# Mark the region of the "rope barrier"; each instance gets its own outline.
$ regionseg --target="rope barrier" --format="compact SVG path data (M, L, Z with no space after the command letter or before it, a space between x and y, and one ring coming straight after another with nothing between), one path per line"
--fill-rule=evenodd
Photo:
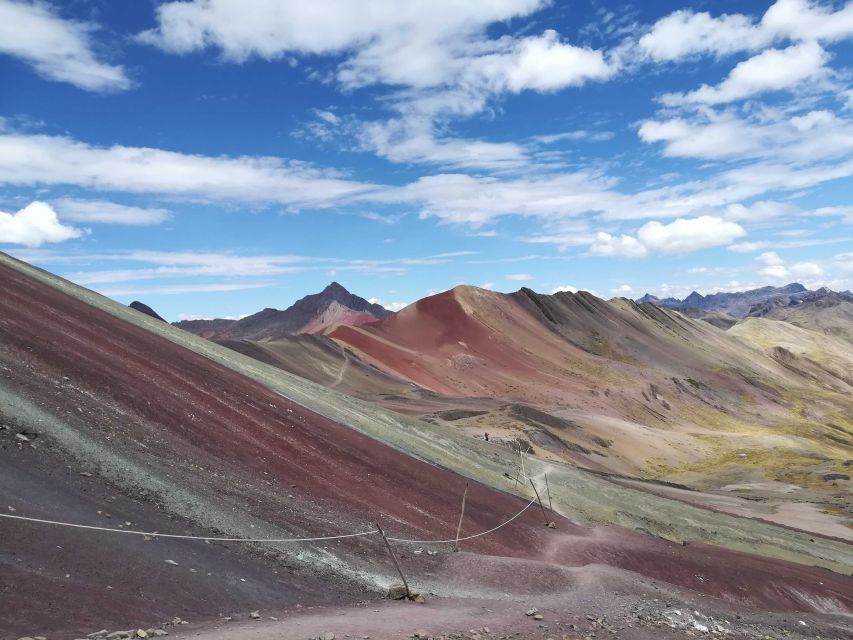
M267 539L232 538L205 536L197 536L173 534L164 534L153 532L146 532L124 529L110 528L54 521L0 513L0 517L18 520L84 529L146 536L151 537L228 542L267 543L280 543L330 540L356 537L375 534L376 530L332 536L301 538Z
M197 536L138 531L127 529L111 528L41 519L0 513L0 518L90 530L145 536L155 538L162 538L196 540L224 542L265 543L283 543L324 541L357 537L378 534L378 530L374 530L331 536L296 538L273 539L265 538L231 538L207 536ZM535 498L516 514L496 527L483 532L458 539L461 541L468 540L487 535L505 526L519 517L533 504ZM455 543L457 539L441 540L413 540L388 537L389 541L414 544L430 544Z
M458 541L463 541L472 539L489 534L505 526L520 516L535 502L535 497L520 511L511 518L491 529L477 534L459 538ZM413 540L393 538L388 538L389 540L402 543L425 544L456 543L457 539L439 540Z

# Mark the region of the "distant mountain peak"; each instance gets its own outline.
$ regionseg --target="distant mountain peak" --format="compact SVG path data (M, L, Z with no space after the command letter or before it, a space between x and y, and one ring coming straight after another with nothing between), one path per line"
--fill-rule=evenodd
M342 285L336 281L332 281L323 289L322 293L331 293L338 294L338 293L350 295L350 292Z
M671 298L659 299L648 294L636 301L640 303L651 303L658 306L672 309L693 315L715 312L724 313L736 318L741 318L749 315L752 309L771 302L794 303L801 298L810 294L809 290L801 284L794 282L781 287L768 286L740 292L725 292L703 295L693 291L683 299Z
M359 324L387 317L391 312L379 305L353 294L337 281L332 281L318 293L306 295L284 310L269 307L231 324L221 333L219 337L258 339L299 333L321 331L331 323L340 322ZM197 328L193 325L180 325L196 332L204 327Z

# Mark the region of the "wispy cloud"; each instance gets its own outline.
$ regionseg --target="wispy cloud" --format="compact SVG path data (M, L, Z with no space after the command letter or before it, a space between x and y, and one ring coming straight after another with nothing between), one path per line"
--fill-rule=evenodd
M94 91L122 91L130 88L131 83L121 66L109 64L98 59L91 43L94 25L63 19L50 4L39 2L23 2L11 0L0 0L0 53L16 57L31 65L39 74L51 80L69 83L85 90Z
M98 292L105 296L118 297L136 295L171 295L199 293L226 292L266 288L275 286L275 282L243 282L239 283L220 283L165 285L145 287L112 288L98 289Z
M148 226L160 224L170 219L171 213L168 209L160 208L150 208L130 206L108 201L62 198L51 201L52 206L58 211L61 218L68 221L75 222L128 225L133 226Z

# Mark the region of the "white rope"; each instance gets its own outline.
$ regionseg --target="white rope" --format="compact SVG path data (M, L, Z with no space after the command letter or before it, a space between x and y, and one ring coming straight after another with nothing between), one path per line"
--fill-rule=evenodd
M0 514L1 517L38 523L63 526L84 529L146 536L154 538L165 538L229 542L266 543L283 543L307 541L321 541L355 537L376 534L376 530L332 536L301 538L273 539L256 539L182 535L176 534L164 534L153 532L146 532L124 529L110 528L62 522L4 514Z
M486 531L476 534L459 538L458 541L464 541L487 535L507 525L520 516L535 502L535 497L520 511L512 517L499 525ZM439 540L413 540L393 538L388 537L388 540L403 543L426 544L455 543L457 539Z
M356 537L377 534L379 530L374 530L331 536L299 538L270 539L227 538L221 537L197 536L138 531L127 529L110 528L48 520L0 513L1 518L82 529L147 536L154 538L163 538L197 540L225 542L266 543L282 543L323 541ZM510 519L493 528L486 531L458 539L461 541L468 540L489 534L505 526L517 518L533 504L535 498ZM436 544L456 542L456 539L444 540L411 540L388 537L389 541L404 543L427 544Z

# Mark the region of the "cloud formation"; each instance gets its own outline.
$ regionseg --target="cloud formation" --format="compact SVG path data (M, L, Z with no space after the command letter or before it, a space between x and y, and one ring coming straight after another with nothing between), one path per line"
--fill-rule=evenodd
M643 257L653 253L673 254L684 253L719 246L724 246L745 235L746 231L737 223L710 216L701 216L693 219L678 219L668 224L663 224L657 221L650 221L638 229L636 237L624 234L617 236L602 232L598 233L589 250L592 255L606 256Z
M98 191L116 191L188 196L197 198L262 202L275 202L296 207L323 207L346 198L376 190L375 186L345 179L333 171L319 169L306 164L269 157L217 157L182 153L154 148L121 146L97 147L65 137L38 135L9 134L0 136L0 183L15 185L74 185Z
M38 2L25 2L18 0L0 0L0 53L15 57L30 65L42 76L50 80L69 83L81 89L99 92L128 90L132 84L121 66L108 64L99 60L94 50L91 34L95 30L92 25L61 19L49 4Z
M666 94L661 98L663 103L671 106L689 104L715 104L726 103L751 97L765 92L791 89L806 81L816 82L828 77L828 71L824 66L830 57L817 42L811 41L791 46L785 49L768 49L736 65L725 80L716 86L703 85L699 88L685 94L672 93Z
M714 18L709 12L695 12L687 9L676 11L656 22L650 30L639 39L639 49L655 62L670 62L697 55L725 56L740 52L763 49L781 41L813 41L832 42L853 36L853 4L848 3L836 11L833 3L808 0L777 0L758 22L745 14L725 14Z
M161 208L147 208L124 205L108 201L66 198L51 201L52 206L56 209L64 220L75 222L112 224L136 226L148 226L161 224L171 218L171 211Z
M0 211L0 243L20 244L29 247L38 247L46 243L57 243L83 236L83 230L61 224L54 209L49 205L43 202L35 201L15 213L7 213Z

